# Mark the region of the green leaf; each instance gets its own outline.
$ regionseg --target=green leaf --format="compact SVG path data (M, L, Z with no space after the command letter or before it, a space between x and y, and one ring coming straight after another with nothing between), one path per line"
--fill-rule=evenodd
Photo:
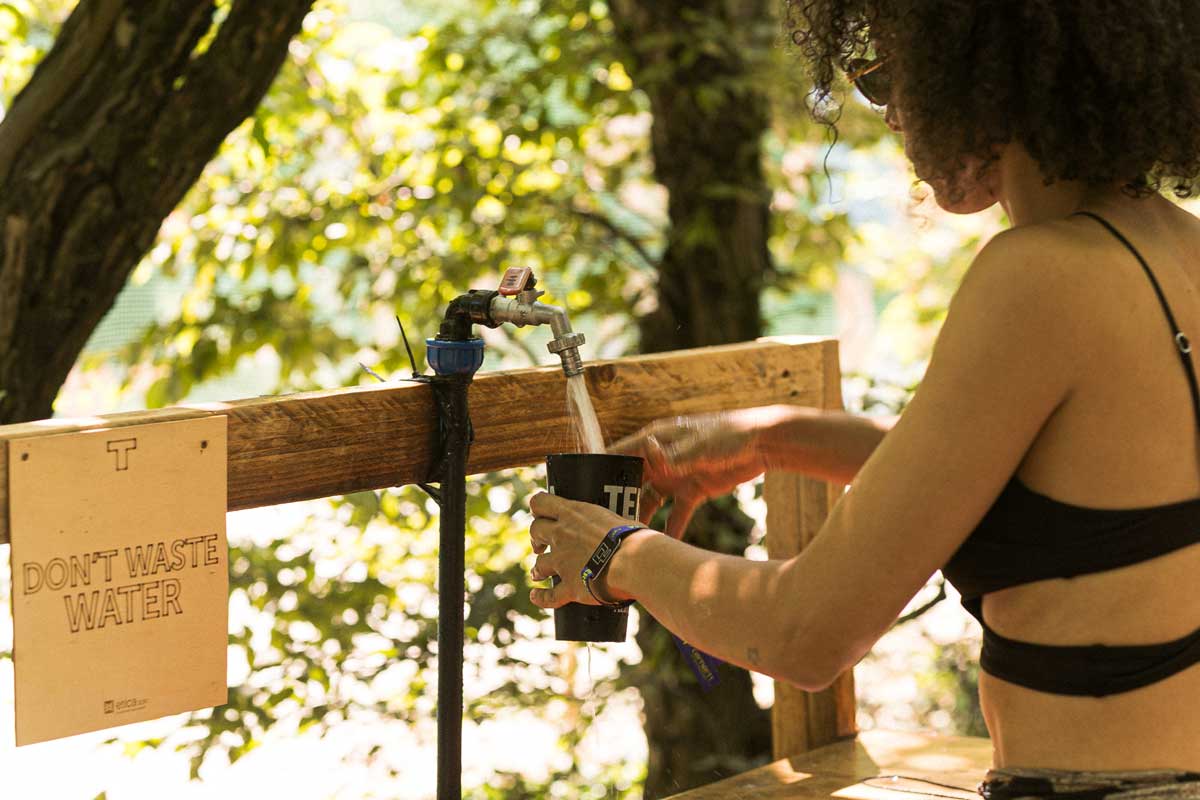
M9 16L12 21L9 33L13 39L25 39L29 31L29 26L24 14L11 3L0 3L0 13Z
M170 389L171 381L169 376L164 376L156 381L147 389L146 396L146 402L147 408L159 408L167 405L171 402L170 393Z
M379 496L374 490L346 495L345 500L353 509L349 524L364 530L368 523L378 515L380 510L380 503Z

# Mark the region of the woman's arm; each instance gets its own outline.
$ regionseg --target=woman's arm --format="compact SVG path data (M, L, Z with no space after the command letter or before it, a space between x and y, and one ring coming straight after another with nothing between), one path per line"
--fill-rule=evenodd
M860 469L898 420L899 416L864 416L842 411L799 406L772 406L770 420L759 433L757 445L767 468L800 473L841 485L849 485Z
M861 417L841 411L780 404L659 420L611 446L610 451L644 458L646 488L640 505L641 521L647 524L667 497L675 501L665 529L669 535L680 539L694 510L706 499L728 493L739 484L773 470L798 472L843 485L849 484L898 418Z
M785 681L808 691L820 691L837 675L831 664L838 651L833 641L826 653L806 643L797 651L790 627L791 614L781 616L776 612L800 600L789 590L800 562L779 560L755 561L737 556L715 554L648 529L626 538L604 577L604 592L618 600L635 597L648 613L681 639L728 662Z

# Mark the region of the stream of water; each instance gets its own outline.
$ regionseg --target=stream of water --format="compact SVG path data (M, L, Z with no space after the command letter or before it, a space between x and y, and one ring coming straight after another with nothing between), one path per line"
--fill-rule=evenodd
M568 377L567 386L568 412L571 425L579 437L583 453L605 453L605 448L602 431L587 389L585 377L582 374ZM590 695L594 687L591 659L591 647L589 642L587 646L587 667L588 685L586 694ZM589 723L594 719L594 703L590 706L585 702L583 710L587 716Z
M581 374L567 377L567 390L568 412L571 427L578 437L581 452L599 454L606 451L602 432L586 384L585 377ZM589 697L594 689L594 679L592 673L591 646L589 642L586 646L587 652L587 669L588 685L583 697ZM589 725L594 721L595 711L594 697L591 702L584 701L581 711L587 719Z
M568 410L572 421L577 427L582 439L584 453L605 453L605 445L598 420L588 392L584 375L580 374L567 378Z

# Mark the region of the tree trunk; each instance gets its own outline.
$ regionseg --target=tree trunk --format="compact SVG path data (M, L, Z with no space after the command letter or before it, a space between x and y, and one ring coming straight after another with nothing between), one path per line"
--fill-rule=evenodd
M653 113L652 143L656 177L669 191L670 236L659 269L658 308L638 322L643 353L751 340L762 334L760 295L771 267L767 244L770 196L761 165L761 140L769 124L768 100L754 78L757 58L764 58L774 41L775 19L766 0L614 0L609 4L621 40L630 53L632 79L649 95ZM740 668L722 666L720 686L704 693L661 626L645 615L637 638L646 658L633 679L643 694L650 753L645 798L655 798L711 782L767 761L771 752L770 717L753 699L749 674ZM692 544L720 552L742 554L750 522L729 501L707 505L694 519L686 536Z
M53 400L91 333L115 299L133 268L152 245L160 224L190 188L227 134L255 109L282 64L312 0L234 0L227 18L217 26L214 0L81 0L47 55L0 124L0 425L51 416Z

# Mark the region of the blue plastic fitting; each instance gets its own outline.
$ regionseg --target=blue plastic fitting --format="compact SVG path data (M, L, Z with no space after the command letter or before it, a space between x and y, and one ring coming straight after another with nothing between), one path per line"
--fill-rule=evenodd
M437 375L473 375L482 365L484 358L484 341L478 337L460 341L431 338L426 340L427 346L427 361Z

